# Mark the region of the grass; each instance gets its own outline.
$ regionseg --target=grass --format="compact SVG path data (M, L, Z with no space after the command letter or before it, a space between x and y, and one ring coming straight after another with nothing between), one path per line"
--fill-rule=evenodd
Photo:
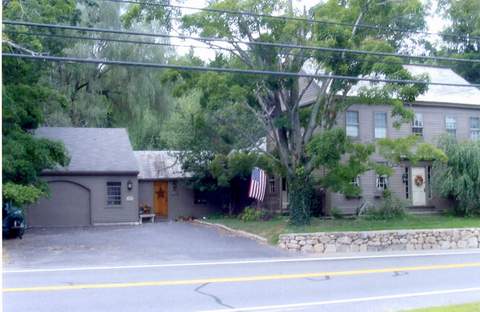
M480 302L475 302L475 303L456 305L447 306L439 307L426 308L420 309L411 310L408 312L447 312L445 311L452 312L480 312Z
M342 231L359 231L401 229L425 229L448 228L480 227L480 217L476 217L466 218L447 215L435 215L429 216L409 215L402 219L388 220L368 220L363 218L353 219L326 219L312 218L310 225L304 226L289 226L287 217L277 217L267 221L259 221L243 222L237 218L229 217L217 217L207 220L210 222L223 224L234 229L242 230L262 236L268 239L270 243L275 244L278 240L278 235L285 233L331 232Z

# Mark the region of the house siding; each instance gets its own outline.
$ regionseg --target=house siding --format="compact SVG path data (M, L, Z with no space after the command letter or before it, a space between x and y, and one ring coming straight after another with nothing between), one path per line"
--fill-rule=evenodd
M423 120L424 124L422 141L433 144L438 143L438 139L446 133L445 116L454 116L456 120L456 137L459 141L470 140L470 117L480 117L480 106L465 106L430 103L416 103L409 106L414 112L423 114ZM348 111L358 111L359 125L358 137L353 141L364 143L375 143L375 134L374 113L379 112L387 112L387 138L400 138L412 135L412 128L411 123L402 123L399 128L394 127L394 121L391 115L392 109L389 105L368 105L356 104L349 107ZM361 205L367 201L374 205L380 203L382 198L376 188L376 175L374 171L367 171L360 176L361 198L348 198L343 194L331 192L326 192L322 208L324 213L329 214L332 209L336 209L345 214L354 214ZM422 167L427 168L431 163L421 162L414 165L407 162L394 166L394 173L389 179L389 189L397 196L405 201L407 205L412 205L412 195L406 196L405 184L402 177L405 172L405 168L408 168L410 180L412 167ZM453 201L439 196L432 192L431 198L427 192L426 205L441 210L452 208ZM278 187L275 194L266 194L267 202L264 208L281 207L281 194ZM336 126L346 128L346 113L342 113L337 117ZM376 152L370 159L379 162L385 160ZM321 171L317 171L316 175L321 175ZM410 181L410 193L412 188Z
M470 139L470 129L469 118L475 116L480 116L480 108L455 107L451 107L439 105L426 105L416 104L411 106L414 112L423 114L423 120L424 124L422 141L433 144L437 144L439 138L446 133L445 116L455 116L457 123L456 138L461 141ZM411 123L404 123L399 128L395 128L391 115L392 107L385 105L352 105L348 111L359 111L359 137L354 140L364 143L374 143L374 112L387 112L387 138L398 138L405 137L412 134ZM376 175L374 171L370 171L360 175L360 185L362 189L362 194L360 198L347 198L344 194L332 193L327 197L327 209L338 208L342 213L349 214L353 214L363 203L367 201L373 204L377 204L381 201L381 197L375 197L376 191ZM406 167L426 167L432 164L424 162L413 165L407 162L393 168L395 173L389 178L389 189L400 198L405 200L407 204L411 204L411 193L408 199L406 197L405 185L402 178ZM449 200L441 197L432 192L432 197L427 196L427 206L433 206L441 210L448 209L453 203ZM342 127L346 126L345 113L339 116L337 120L337 126ZM383 161L382 156L375 154L371 156L374 161Z
M78 184L90 192L90 225L109 223L121 223L138 222L138 183L136 175L124 176L126 175L117 176L113 175L103 176L72 176L64 175L58 176L53 175L41 177L47 182L62 181ZM116 181L121 182L121 192L122 198L121 205L117 207L108 207L106 203L106 182ZM63 216L56 214L43 214L42 219L47 220L53 218L57 219L56 225L63 225L67 226L72 225L72 220L67 216ZM42 209L38 202L26 208L27 224L29 219L29 214L31 214L33 209ZM132 190L127 190L127 182L132 181ZM68 188L57 190L57 192L69 192ZM68 197L73 201L76 199L73 193ZM50 226L50 224L37 224L33 226L41 226L43 225ZM57 218L59 218L66 218L63 220ZM55 197L55 194L50 195Z
M192 217L199 218L206 217L214 213L219 211L219 206L216 204L209 201L203 204L194 204L194 190L186 184L185 179L170 179L168 182L168 219L174 220L180 217ZM150 180L147 181L143 180L139 180L139 201L140 205L147 204L154 209L154 181ZM176 183L176 190L174 184Z

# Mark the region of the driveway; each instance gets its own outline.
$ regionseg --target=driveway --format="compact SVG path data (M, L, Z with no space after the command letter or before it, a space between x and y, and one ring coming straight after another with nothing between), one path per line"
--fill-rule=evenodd
M3 246L4 266L8 269L86 266L150 264L164 262L189 262L194 261L240 259L283 257L289 255L274 247L263 244L251 239L234 235L226 231L211 227L192 223L174 222L161 222L153 224L146 224L135 226L110 226L79 228L66 228L32 229L28 230L23 239L5 240Z

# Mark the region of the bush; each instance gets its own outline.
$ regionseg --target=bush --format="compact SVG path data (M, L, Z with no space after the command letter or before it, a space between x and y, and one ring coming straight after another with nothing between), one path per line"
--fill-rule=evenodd
M330 215L335 219L342 219L344 216L341 211L338 207L332 207L330 210Z
M401 218L405 217L406 213L406 203L401 199L395 195L388 190L384 190L384 197L381 203L375 207L369 208L366 212L365 216L367 219L382 220L388 220Z
M246 207L243 212L239 215L239 219L245 222L258 221L262 220L264 215L264 211L257 209L253 207Z

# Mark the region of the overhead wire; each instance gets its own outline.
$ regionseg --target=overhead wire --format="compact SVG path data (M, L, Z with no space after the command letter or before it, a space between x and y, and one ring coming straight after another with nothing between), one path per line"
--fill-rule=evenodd
M140 62L130 61L123 61L68 57L41 55L32 55L13 53L2 53L3 57L9 57L38 60L43 60L57 62L67 62L84 63L97 64L118 65L139 67L152 68L157 68L181 70L204 71L227 73L249 74L256 75L265 75L285 77L301 77L317 79L339 79L353 81L365 81L377 83L380 82L386 83L409 84L438 85L441 86L468 87L480 87L480 84L449 83L425 81L424 80L394 79L371 77L361 77L340 75L328 74L311 74L299 72L286 72L266 70L259 70L232 68L212 67L184 65Z
M327 52L342 53L347 53L363 55L374 55L386 57L395 57L413 59L459 62L460 63L480 63L480 59L469 59L435 56L409 55L390 52L372 51L352 49L313 46L309 45L303 45L284 43L279 43L260 41L253 41L237 40L213 37L201 37L181 35L176 35L148 32L144 32L120 30L92 27L38 23L22 21L3 20L2 23L8 25L12 25L34 27L53 29L74 30L79 31L107 33L126 35L177 39L184 40L192 40L204 42L220 42L232 44L239 44L281 48L302 49Z
M262 18L266 18L295 21L300 22L313 23L342 26L354 27L372 29L381 31L398 32L435 36L440 36L466 39L473 40L480 40L480 36L475 36L432 32L399 28L395 28L369 24L361 23L356 24L352 23L324 20L306 18L290 16L286 16L272 15L253 12L241 11L224 9L220 9L208 7L198 7L174 4L146 2L144 1L122 0L102 0L100 1L129 4L135 4L149 6L153 6L170 8L192 10L207 12L243 16L248 16Z
M35 36L59 38L66 39L84 40L93 41L100 41L131 44L154 45L169 47L191 48L194 49L220 50L224 51L233 52L234 50L230 48L222 47L214 47L194 45L184 45L167 42L144 41L140 40L121 39L102 37L76 36L49 33L31 32L26 31L4 30L4 32L19 35ZM405 65L414 65L416 64L409 63L379 60L375 62L384 64ZM355 59L353 60L351 55L346 55L345 58L351 60L355 62L362 63L370 62L373 60L359 59ZM296 53L288 52L283 55L294 56L299 56L302 54L299 52ZM321 56L328 59L333 59L336 57L332 55Z

